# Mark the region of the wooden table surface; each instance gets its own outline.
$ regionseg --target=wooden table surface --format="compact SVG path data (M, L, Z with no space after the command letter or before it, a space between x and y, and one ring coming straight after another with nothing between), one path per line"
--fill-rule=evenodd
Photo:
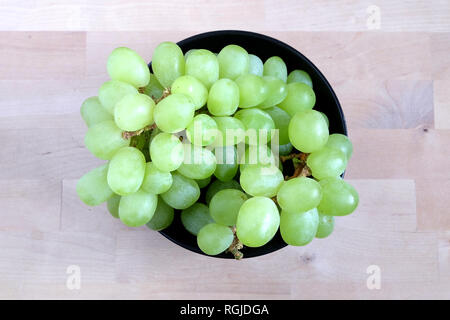
M0 1L0 298L136 298L293 299L328 298L336 299L450 298L450 1L319 1L249 0L207 1L68 0L64 1ZM331 82L343 106L355 152L345 177L360 191L360 206L353 215L337 219L335 232L327 240L317 240L305 247L289 247L267 256L239 261L214 259L189 252L145 228L130 229L110 217L104 206L90 208L81 203L75 192L76 181L83 174L100 163L83 146L86 128L79 114L79 107L86 97L96 95L99 87L107 78L105 64L109 51L118 46L130 46L149 61L155 45L164 40L177 41L196 33L220 29L240 29L260 32L277 38L298 49L313 61ZM68 290L67 282L73 274L70 266L79 266L81 289ZM374 276L379 276L379 289L366 285Z

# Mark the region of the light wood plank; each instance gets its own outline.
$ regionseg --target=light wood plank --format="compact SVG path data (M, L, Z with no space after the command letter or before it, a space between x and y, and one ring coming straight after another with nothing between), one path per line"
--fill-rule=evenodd
M436 129L450 129L450 83L450 78L447 80L435 80L433 88L434 98L434 120Z
M448 196L448 190L450 190L450 179L433 179L419 179L416 181L417 195L417 209L418 227L421 230L442 230L440 231L450 230L450 216L449 214L450 200Z

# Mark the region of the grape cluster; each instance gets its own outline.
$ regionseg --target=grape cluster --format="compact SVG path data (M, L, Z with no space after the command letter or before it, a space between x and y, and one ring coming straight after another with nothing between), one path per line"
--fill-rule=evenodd
M216 255L228 250L238 258L242 257L240 250L243 246L260 247L270 241L279 229L285 243L296 246L306 245L315 238L326 238L334 229L334 216L348 215L356 209L359 199L356 190L341 178L353 150L351 141L343 134L329 134L329 123L326 115L313 109L316 99L311 78L304 70L294 70L288 74L286 65L280 57L274 56L264 61L237 45L228 45L217 54L205 49L193 49L184 54L177 44L165 41L156 47L152 61L152 74L144 60L133 50L123 47L115 49L108 58L107 70L111 79L101 86L97 96L86 99L81 107L81 114L88 127L84 144L95 156L108 162L84 175L77 183L77 193L82 201L92 206L106 202L109 212L128 226L135 227L146 225L152 230L161 230L168 227L174 219L174 210L180 210L181 221L187 231L196 237L199 248L208 255ZM283 176L283 166L291 168L290 176Z

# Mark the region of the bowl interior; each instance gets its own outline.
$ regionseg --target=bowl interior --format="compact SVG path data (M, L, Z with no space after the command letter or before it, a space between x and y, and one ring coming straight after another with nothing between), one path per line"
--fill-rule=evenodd
M338 133L347 134L344 116L338 100L333 90L328 82L319 70L304 56L299 51L280 41L264 35L245 31L216 31L199 34L178 42L184 53L191 49L206 49L217 53L225 46L229 44L234 44L239 45L246 49L249 53L259 56L263 62L271 56L280 56L285 62L289 72L295 69L301 69L306 71L311 77L316 97L316 105L314 109L325 113L328 117L330 124L330 133ZM180 212L176 212L174 220L171 226L160 232L164 236L175 243L187 249L200 254L203 254L198 247L196 241L196 237L192 235L181 225ZM242 251L245 258L255 257L273 252L286 246L278 231L272 240L264 246L256 248L245 247ZM223 253L213 257L224 258L234 258L230 253ZM202 188L202 194L206 191Z

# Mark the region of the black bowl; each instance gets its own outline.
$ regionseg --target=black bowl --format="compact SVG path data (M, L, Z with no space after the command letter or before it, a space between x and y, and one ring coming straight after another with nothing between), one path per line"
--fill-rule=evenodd
M213 52L219 52L225 45L234 44L244 47L249 53L259 56L264 61L272 56L278 56L282 58L286 64L289 72L295 69L301 69L306 71L311 77L316 97L316 105L314 109L324 112L328 117L330 124L330 133L339 133L347 135L346 125L342 109L338 100L332 88L324 76L313 63L297 50L282 42L273 38L261 34L245 31L226 30L222 31L216 31L199 34L183 40L178 43L184 53L191 49L207 49ZM177 213L171 226L159 232L173 242L187 249L200 254L205 254L197 247L196 237L190 234L182 225L179 213ZM282 240L279 230L272 240L262 247L254 248L245 247L242 251L244 258L256 257L270 253L285 247L286 243ZM213 257L224 258L234 258L232 254L228 253L223 253ZM303 45L307 46L308 42ZM205 192L203 188L202 194Z

